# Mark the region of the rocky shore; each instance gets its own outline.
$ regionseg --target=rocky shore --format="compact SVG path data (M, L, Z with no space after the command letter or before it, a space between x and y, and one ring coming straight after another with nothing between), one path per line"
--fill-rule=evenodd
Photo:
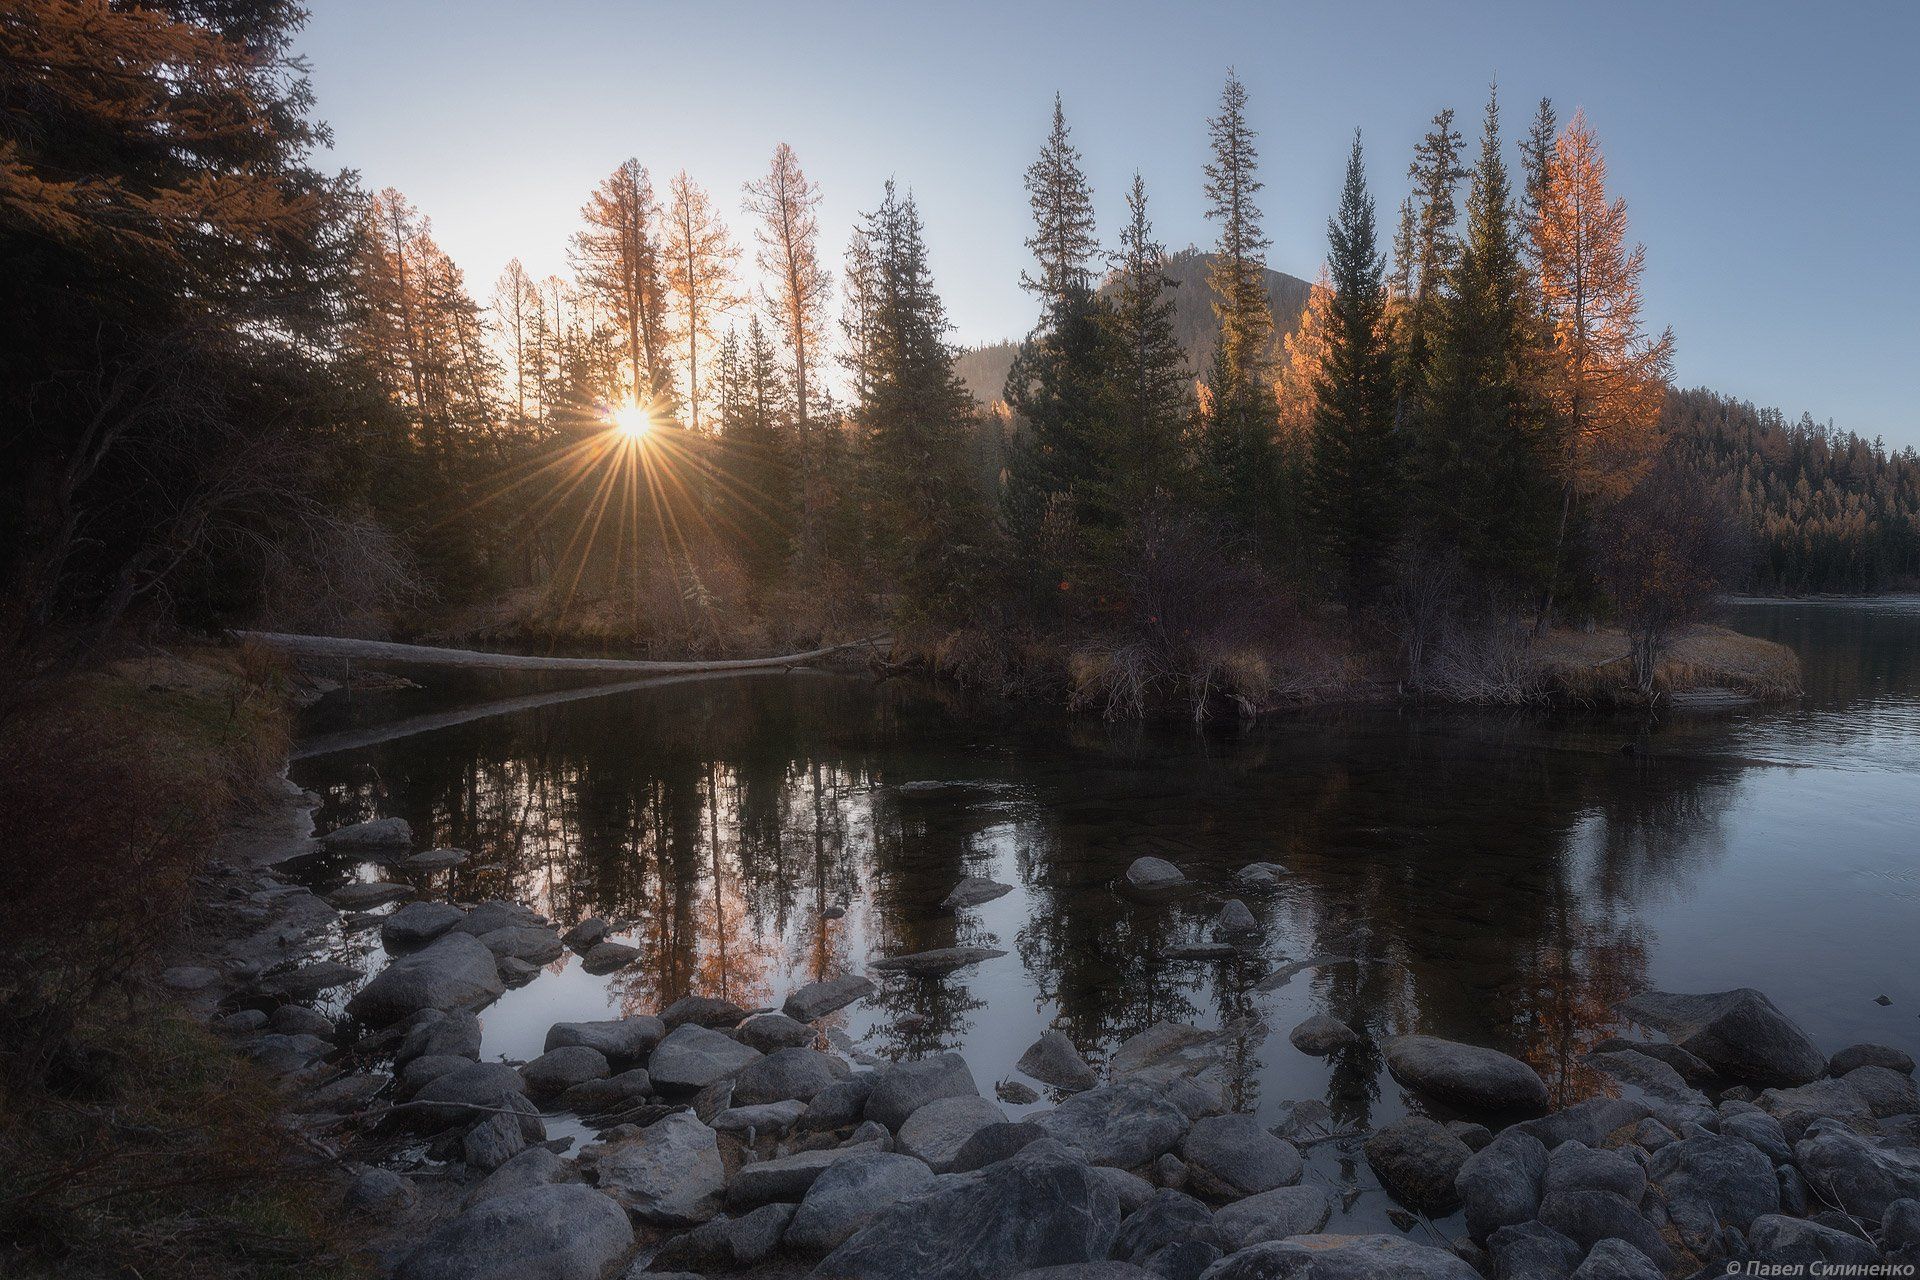
M1413 1112L1369 1132L1339 1130L1317 1099L1283 1106L1273 1127L1232 1109L1218 1081L1229 1033L1165 1022L1142 1030L1096 1063L1055 1030L1006 1066L1024 1076L984 1090L958 1053L887 1063L856 1053L820 1021L874 993L874 980L853 972L787 992L777 1010L688 995L649 1015L553 1025L531 1062L481 1061L481 1019L488 1004L567 950L602 972L636 958L592 918L563 931L520 904L408 901L411 889L361 884L327 901L234 853L208 870L199 957L163 979L286 1089L293 1124L338 1168L342 1211L362 1223L375 1270L400 1280L634 1280L699 1274L859 1280L1365 1280L1372 1277L1618 1280L1745 1273L1912 1274L1920 1263L1920 1111L1911 1058L1890 1046L1850 1045L1828 1054L1758 992L1643 993L1618 1012L1650 1038L1608 1041L1586 1058L1618 1091L1555 1112L1534 1068L1498 1051L1416 1034L1383 1039L1377 1047ZM1305 1156L1333 1143L1393 1198L1396 1233L1331 1234L1349 1188L1329 1184ZM391 963L370 978L348 965L310 961L314 940L338 929L378 929ZM334 847L380 848L402 865L454 862L460 850L413 851L405 824L388 819L331 834ZM1360 1034L1323 1014L1290 1030L1292 1052L1343 1053ZM871 966L876 972L941 973L983 958L957 947ZM309 1007L316 994L352 986L338 1024ZM1179 870L1143 858L1128 880L1151 888ZM1052 1106L1011 1120L1001 1101L1034 1102L1043 1089ZM957 901L1000 892L990 881L961 881ZM595 1135L580 1147L553 1125ZM1232 937L1230 909L1214 932Z

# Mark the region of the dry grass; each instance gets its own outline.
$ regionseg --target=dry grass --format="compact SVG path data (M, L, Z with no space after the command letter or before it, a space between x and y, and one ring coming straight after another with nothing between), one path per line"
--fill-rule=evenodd
M1655 674L1655 699L1701 690L1720 689L1768 700L1796 697L1801 691L1800 663L1792 648L1716 626L1703 624L1686 628L1665 646ZM1648 700L1633 686L1628 637L1618 629L1606 628L1589 631L1555 630L1535 641L1528 657L1533 670L1556 699L1582 705L1635 705Z

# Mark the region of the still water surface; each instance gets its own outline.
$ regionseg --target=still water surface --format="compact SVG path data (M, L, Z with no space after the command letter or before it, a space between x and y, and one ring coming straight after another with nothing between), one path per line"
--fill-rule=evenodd
M1307 713L1209 733L1007 715L910 685L815 673L682 681L483 717L365 746L365 729L527 689L449 687L321 709L293 778L323 795L319 829L382 814L407 818L421 843L473 850L469 867L416 880L429 896L518 898L565 926L592 913L621 921L642 962L612 977L587 976L570 954L484 1012L486 1055L534 1056L551 1022L653 1011L686 991L775 1006L791 988L886 955L967 943L1008 954L937 980L895 979L833 1020L860 1052L889 1057L958 1048L983 1086L1009 1077L1022 1050L1052 1024L1093 1055L1157 1021L1264 1023L1238 1040L1228 1082L1241 1105L1270 1116L1284 1101L1318 1097L1353 1124L1381 1124L1408 1105L1369 1046L1325 1062L1292 1049L1286 1031L1324 1011L1375 1037L1414 1030L1503 1048L1531 1060L1564 1099L1595 1089L1578 1055L1617 1029L1608 1011L1636 989L1762 988L1829 1051L1859 1039L1920 1048L1920 596L1850 602L1733 604L1731 625L1796 647L1805 665L1806 697L1796 704L1630 718L1421 709ZM1261 921L1261 944L1230 960L1177 960L1169 950L1203 938L1222 901L1237 895ZM1139 901L1117 886L1129 862L1146 853L1175 861L1195 884L1173 900ZM968 873L1014 885L1006 897L949 915L936 905ZM319 889L387 872L324 856L302 873ZM1276 889L1241 891L1232 872L1258 859L1288 868ZM1276 986L1261 981L1290 960L1349 957ZM335 939L335 953L380 963L375 933Z

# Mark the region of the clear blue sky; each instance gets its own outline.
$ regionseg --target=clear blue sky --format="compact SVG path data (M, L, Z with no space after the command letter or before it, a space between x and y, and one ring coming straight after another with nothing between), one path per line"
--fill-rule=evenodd
M1543 94L1590 115L1647 256L1647 319L1677 332L1677 379L1920 446L1920 255L1920 94L1912 63L1920 42L1920 5L1901 3L1426 4L994 3L645 3L575 0L318 0L302 42L340 166L359 170L368 186L398 186L423 210L483 301L509 256L540 274L565 269L565 243L589 189L628 154L640 157L661 185L682 166L721 199L750 258L752 237L737 194L783 139L825 190L824 233L836 259L856 210L873 206L889 174L916 191L958 340L975 343L1023 333L1033 310L1017 284L1028 225L1020 177L1041 139L1058 89L1095 186L1102 234L1111 240L1123 212L1122 189L1136 167L1145 175L1159 233L1174 248L1211 240L1199 190L1205 126L1229 62L1247 84L1260 143L1271 266L1310 278L1320 261L1351 130L1364 129L1372 185L1389 230L1411 148L1434 110L1451 104L1473 137L1489 81L1497 77L1511 139Z

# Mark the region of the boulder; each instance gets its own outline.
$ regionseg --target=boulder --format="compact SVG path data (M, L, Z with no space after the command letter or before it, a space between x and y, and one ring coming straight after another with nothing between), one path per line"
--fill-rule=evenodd
M671 1114L641 1130L624 1126L610 1131L583 1152L580 1160L602 1190L623 1205L636 1220L653 1226L686 1227L709 1220L719 1211L726 1184L726 1174L714 1132L689 1113Z
M810 1047L818 1037L814 1028L783 1013L773 1012L750 1017L735 1030L735 1036L743 1043L765 1054L771 1054L783 1049Z
M1676 1071L1687 1085L1699 1087L1709 1087L1717 1082L1717 1074L1708 1064L1679 1046L1670 1042L1638 1041L1617 1037L1611 1037L1595 1045L1592 1052L1603 1053L1622 1051L1637 1052L1665 1063Z
M1333 1206L1327 1190L1318 1183L1278 1188L1251 1196L1221 1208L1212 1217L1214 1233L1222 1249L1230 1253L1262 1243L1322 1231L1330 1218Z
M644 1062L665 1036L665 1027L657 1017L638 1015L615 1020L582 1022L562 1022L551 1025L545 1040L544 1049L551 1050L572 1045L588 1047L602 1054L612 1066Z
M796 1100L783 1101L743 1106L732 1106L718 1113L711 1121L711 1125L716 1131L760 1137L783 1134L792 1129L805 1109L805 1104Z
M1529 1220L1500 1228L1489 1235L1486 1245L1492 1264L1492 1280L1567 1280L1582 1259L1583 1250L1570 1239L1536 1221Z
M607 1059L596 1050L580 1045L570 1045L547 1051L524 1065L521 1072L531 1094L539 1099L560 1095L576 1085L606 1078L611 1074Z
M1549 1150L1566 1141L1579 1141L1590 1147L1602 1147L1609 1135L1623 1128L1636 1125L1651 1116L1651 1108L1644 1102L1636 1099L1604 1098L1590 1099L1550 1115L1523 1122L1512 1127L1537 1138Z
M1624 1086L1631 1094L1647 1102L1655 1115L1670 1124L1703 1123L1712 1112L1712 1105L1704 1094L1690 1086L1679 1072L1667 1062L1636 1050L1619 1050L1587 1055L1585 1062Z
M381 881L351 882L325 896L331 906L343 911L365 911L378 906L413 898L417 892L412 886L402 883Z
M1664 1271L1674 1264L1673 1253L1653 1224L1639 1214L1636 1207L1614 1193L1602 1191L1566 1191L1545 1196L1540 1205L1539 1222L1573 1240L1582 1249L1589 1249L1604 1238L1618 1238L1632 1245Z
M1845 1270L1824 1271L1813 1264L1856 1264L1870 1266L1882 1262L1880 1252L1858 1236L1799 1218L1771 1214L1756 1218L1746 1235L1753 1262L1800 1269L1794 1274L1847 1274Z
M353 1213L388 1215L402 1213L418 1202L418 1192L410 1180L390 1170L379 1168L367 1168L350 1183L344 1198L344 1207Z
M1743 1139L1694 1130L1692 1135L1663 1147L1650 1158L1648 1174L1662 1192L1669 1215L1683 1240L1703 1251L1726 1226L1743 1233L1758 1216L1780 1211L1780 1185L1769 1157Z
M462 1203L462 1208L470 1208L489 1199L534 1187L577 1181L573 1165L543 1144L527 1148L498 1167L469 1191Z
M1379 1128L1364 1144L1368 1163L1392 1198L1419 1212L1437 1217L1450 1212L1460 1204L1455 1181L1473 1152L1442 1125L1423 1116L1409 1115Z
M1260 931L1258 921L1244 902L1238 899L1230 899L1224 904L1212 923L1210 933L1214 938L1223 940L1228 939L1245 938Z
M1842 1076L1842 1082L1860 1096L1875 1118L1888 1118L1920 1112L1920 1093L1911 1075L1878 1065L1862 1065Z
M1031 1268L1105 1260L1119 1225L1120 1209L1112 1190L1083 1163L1056 1142L1036 1142L1015 1156L974 1173L954 1176L923 1193L882 1210L825 1258L815 1274L835 1280L895 1280L904 1275L920 1280L996 1280Z
M1879 1241L1889 1260L1920 1268L1920 1200L1907 1199L1894 1202L1888 1206L1883 1216Z
M1877 1066L1911 1076L1915 1069L1914 1059L1906 1052L1894 1047L1868 1043L1849 1045L1832 1056L1829 1062L1827 1073L1835 1077L1843 1077L1861 1066Z
M1544 1193L1578 1190L1601 1190L1614 1192L1631 1203L1638 1205L1647 1185L1647 1174L1640 1163L1617 1150L1593 1149L1577 1141L1569 1141L1558 1146L1550 1153L1543 1188Z
M1033 1142L1046 1138L1046 1132L1027 1122L995 1122L981 1127L968 1137L952 1161L951 1173L970 1172L1007 1158Z
M409 822L397 817L386 817L351 824L336 829L320 837L321 842L331 849L350 850L390 850L412 845L413 835Z
M1185 883L1184 873L1171 863L1156 857L1146 856L1135 859L1128 867L1125 876L1128 885L1135 889L1149 889L1170 887Z
M1058 1265L1024 1270L1015 1275L1011 1280L1165 1280L1161 1274L1130 1263L1115 1261L1103 1261Z
M1623 1013L1666 1034L1675 1043L1704 1062L1729 1081L1783 1087L1806 1084L1826 1074L1827 1060L1807 1035L1760 992L1745 988L1716 993L1694 994L1646 992L1623 1003Z
M1357 1044L1360 1038L1348 1025L1322 1012L1313 1016L1298 1024L1289 1035L1290 1043L1301 1052L1314 1056L1324 1057Z
M1769 1088L1759 1095L1756 1105L1777 1119L1789 1141L1798 1141L1813 1123L1822 1119L1836 1120L1856 1130L1869 1133L1877 1131L1874 1115L1869 1103L1844 1080L1823 1079L1794 1088Z
M416 901L405 904L383 919L380 928L381 943L390 951L411 950L425 945L453 929L465 919L465 911L444 902Z
M1470 1236L1484 1242L1498 1229L1532 1220L1538 1212L1549 1158L1547 1148L1538 1138L1515 1127L1501 1131L1484 1149L1471 1155L1462 1165L1455 1179L1455 1190L1463 1206Z
M539 1185L485 1199L435 1231L398 1265L394 1280L598 1280L602 1280L633 1246L633 1229L621 1207L596 1190L576 1184Z
M700 1272L752 1267L773 1253L795 1214L794 1204L766 1204L739 1216L713 1219L680 1236L667 1240L649 1266L650 1271L689 1266Z
M1719 1130L1725 1136L1743 1139L1761 1150L1776 1167L1788 1165L1792 1159L1792 1150L1778 1121L1770 1115L1755 1108L1742 1111L1721 1114L1718 1124ZM1642 1142L1642 1146L1652 1151L1665 1143L1652 1145Z
M517 927L541 927L545 922L539 914L522 904L501 899L489 899L473 906L460 924L456 927L458 931L479 936L504 928Z
M1302 1175L1303 1161L1295 1146L1270 1134L1253 1116L1238 1113L1204 1118L1195 1122L1180 1143L1179 1152L1186 1166L1191 1185L1203 1193L1225 1199L1236 1199L1296 1184Z
M286 1004L274 1009L269 1019L269 1025L274 1032L285 1035L308 1035L324 1040L331 1040L337 1031L332 1021L316 1010L300 1005Z
M763 1058L759 1052L716 1031L688 1022L675 1027L654 1049L648 1063L649 1074L656 1089L692 1091L706 1088L720 1081L734 1077L745 1068Z
M979 1091L964 1059L957 1053L949 1052L891 1065L875 1072L864 1106L864 1116L896 1131L914 1111L929 1102L942 1098L979 1095Z
M1286 1240L1263 1243L1223 1258L1202 1274L1201 1280L1480 1280L1472 1267L1452 1253L1391 1235L1353 1235L1305 1234Z
M859 974L845 974L834 978L813 982L789 994L781 1009L786 1015L801 1023L811 1023L872 994L876 989L872 981Z
M548 928L537 926L512 926L480 935L480 940L496 957L517 959L532 965L543 965L559 958L565 951L558 935Z
M1859 1135L1839 1125L1815 1126L1794 1148L1794 1161L1804 1179L1823 1199L1862 1219L1879 1221L1896 1201L1920 1198L1920 1149L1893 1141Z
M1080 1148L1093 1164L1127 1169L1136 1168L1175 1148L1186 1135L1190 1125L1187 1117L1158 1091L1144 1084L1129 1083L1103 1086L1070 1097L1057 1108L1031 1117L1028 1121L1066 1145Z
M939 905L941 910L949 912L994 900L1012 891L1013 886L995 881L987 877L970 875L961 880Z
M923 1162L905 1155L877 1151L842 1159L822 1170L805 1192L784 1239L789 1246L810 1253L823 1253L833 1249L886 1207L925 1190L934 1183L934 1174Z
M1644 1253L1625 1241L1617 1238L1609 1238L1596 1242L1583 1263L1572 1273L1572 1280L1664 1280L1662 1271Z
M488 1110L504 1106L506 1098L524 1096L527 1086L518 1071L502 1062L470 1063L430 1080L416 1093L408 1109L409 1116L421 1126L429 1128L469 1124Z
M1271 862L1252 862L1235 871L1235 880L1244 885L1265 887L1277 884L1280 878L1289 872L1284 865Z
M1489 1112L1538 1114L1547 1110L1549 1102L1546 1086L1535 1071L1522 1061L1495 1050L1462 1044L1431 1036L1412 1035L1387 1038L1383 1046L1390 1075L1399 1084L1458 1106Z
M346 1008L351 1015L374 1026L383 1026L424 1010L471 1010L491 1002L504 992L493 953L472 935L455 932L444 935L420 950L396 959L351 997Z
M1049 1030L1024 1052L1016 1064L1018 1070L1041 1082L1067 1091L1078 1092L1092 1088L1099 1082L1096 1074L1067 1036L1059 1030Z
M915 976L938 976L1006 955L1004 950L981 946L955 946L904 955L876 959L869 962L869 969L881 973L903 973Z
M761 1057L757 1050L729 1041L755 1055L734 1076L733 1105L744 1106L791 1100L809 1101L823 1089L848 1075L848 1066L838 1057L808 1048L785 1048Z
M578 953L583 953L605 939L611 930L610 923L597 916L590 916L571 927L562 936L562 942L568 948Z
M677 999L661 1011L660 1018L669 1031L689 1023L706 1028L731 1028L747 1017L747 1011L734 1002L719 998L688 994Z
M1162 1189L1154 1192L1145 1204L1124 1216L1111 1251L1115 1259L1142 1266L1168 1245L1193 1241L1216 1244L1212 1211L1201 1202L1176 1190Z
M416 1015L410 1022L394 1056L396 1066L402 1067L417 1058L427 1056L450 1056L474 1060L478 1058L482 1037L482 1027L476 1015L466 1010L445 1011L427 1010Z
M500 1109L473 1126L462 1138L461 1149L464 1161L470 1168L485 1173L494 1171L528 1148L530 1143L543 1141L546 1135L543 1121L536 1106L523 1096L510 1095L501 1099Z
M618 941L606 940L593 945L582 955L582 970L591 975L605 975L621 970L636 961L640 954L638 948Z
M863 1073L838 1081L817 1093L810 1102L800 1122L802 1128L808 1130L829 1130L849 1127L861 1121L872 1086L872 1073Z
M987 1126L1005 1123L1006 1115L999 1106L983 1098L962 1096L934 1100L915 1110L899 1128L895 1150L922 1160L938 1174L954 1171L958 1157L967 1141Z
M819 1177L840 1162L880 1152L878 1146L862 1144L856 1146L809 1150L740 1166L727 1190L727 1205L736 1212L768 1203L798 1203Z
M561 1093L558 1104L564 1109L582 1115L603 1115L627 1110L646 1101L652 1092L650 1077L644 1068L634 1068L615 1075L587 1080L570 1086Z

